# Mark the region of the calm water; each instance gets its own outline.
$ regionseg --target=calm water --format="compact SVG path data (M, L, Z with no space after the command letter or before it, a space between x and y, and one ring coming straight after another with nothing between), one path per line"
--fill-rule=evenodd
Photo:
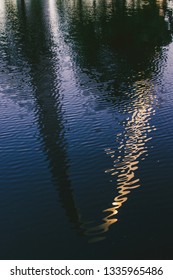
M0 258L11 259L171 259L173 248L173 185L172 181L173 161L173 47L172 39L173 26L171 2L150 0L33 0L1 0L0 9L0 226Z

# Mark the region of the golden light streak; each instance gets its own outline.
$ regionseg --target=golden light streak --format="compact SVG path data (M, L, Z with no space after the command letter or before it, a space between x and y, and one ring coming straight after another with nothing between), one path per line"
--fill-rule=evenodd
M124 134L117 134L117 140L120 144L116 151L110 148L106 149L106 153L110 156L118 151L121 153L113 162L113 167L105 171L106 173L110 172L112 176L117 175L116 184L116 192L119 192L114 198L112 202L112 206L104 210L103 209L103 213L109 213L102 219L102 223L100 225L87 229L86 234L91 236L94 235L99 235L108 231L110 226L118 221L117 217L120 209L123 205L128 199L129 194L135 189L140 187L140 181L138 177L137 179L135 173L138 169L141 156L146 157L148 150L146 144L147 141L151 140L148 135L154 128L149 124L149 120L151 116L154 112L154 106L156 98L153 85L147 81L139 81L134 84L136 97L132 104L133 108L133 112L131 118L128 119L124 125ZM95 241L99 241L96 238Z

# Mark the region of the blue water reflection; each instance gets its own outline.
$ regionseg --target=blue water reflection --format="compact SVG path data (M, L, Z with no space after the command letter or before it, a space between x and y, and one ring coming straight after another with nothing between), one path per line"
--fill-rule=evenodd
M171 241L172 194L171 181L172 157L172 70L172 9L170 3L165 1L88 1L4 0L0 8L0 61L1 65L0 84L0 125L1 131L0 148L1 160L0 187L1 221L2 258L66 258L102 258L169 258L172 246Z

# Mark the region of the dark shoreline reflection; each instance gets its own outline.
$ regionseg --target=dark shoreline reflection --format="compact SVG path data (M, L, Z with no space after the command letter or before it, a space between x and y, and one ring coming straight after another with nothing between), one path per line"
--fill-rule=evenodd
M34 100L35 122L38 128L41 147L47 159L53 182L66 215L78 235L87 236L87 240L95 242L105 239L110 226L117 222L119 213L124 204L133 194L133 190L140 187L140 164L148 156L149 150L148 145L156 128L151 122L156 110L158 101L156 89L157 80L161 80L166 61L166 50L162 47L168 45L172 39L172 20L165 1L108 1L85 1L37 0L19 1L5 0L6 26L6 42L4 50L8 64L19 68L19 72L25 72L21 58L28 67L28 74L33 91L28 100ZM78 206L78 193L72 186L75 177L71 170L73 159L70 155L70 138L74 134L69 132L72 126L78 129L77 137L81 138L81 142L85 139L77 123L73 124L67 112L69 104L75 108L75 97L68 93L75 89L83 102L85 96L83 92L92 92L94 112L98 107L101 112L108 109L116 115L118 120L115 124L116 132L109 137L115 138L115 143L110 147L105 144L105 151L111 158L110 166L103 173L111 173L114 187L108 206L103 200L98 206L99 210L96 214L83 217L83 209ZM65 88L66 82L72 77L73 88ZM90 181L90 177L83 188L83 197ZM79 160L79 181L82 177ZM21 102L21 96L16 96L16 102ZM92 167L86 165L92 174ZM68 107L65 102L69 98ZM91 204L90 213L94 204ZM103 161L105 155L103 150Z
M111 172L116 178L115 182L117 195L114 199L111 206L102 212L106 214L101 223L96 226L96 222L92 222L87 226L82 226L85 230L85 234L98 237L91 239L91 241L98 241L103 239L99 236L108 231L110 226L118 221L117 216L120 209L127 199L130 192L140 186L140 179L135 175L140 161L145 159L148 154L147 142L152 139L149 134L157 128L150 125L151 116L155 114L155 109L157 105L157 95L155 91L155 77L161 77L166 59L165 55L161 47L171 42L171 31L165 19L167 11L166 1L161 2L151 1L138 1L136 4L132 1L70 1L69 2L57 0L57 8L61 22L60 26L66 26L66 40L73 50L73 52L79 54L75 58L76 64L80 66L80 71L76 73L77 80L84 69L90 68L89 77L102 85L108 80L112 80L112 84L102 91L102 96L97 98L99 103L101 99L105 99L109 102L117 102L117 96L120 96L120 106L118 109L120 114L125 114L127 119L123 122L122 133L118 133L116 137L116 149L106 148L106 153L111 155L113 159L113 167L104 172ZM95 73L101 73L99 79L99 75L95 76ZM80 78L79 83L84 83Z

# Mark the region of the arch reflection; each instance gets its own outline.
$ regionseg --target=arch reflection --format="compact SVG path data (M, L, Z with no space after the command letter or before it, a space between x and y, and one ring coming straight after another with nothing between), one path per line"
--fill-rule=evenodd
M151 75L160 75L158 61L162 59L160 46L168 44L171 39L171 34L165 19L166 11L165 2L147 1L98 1L64 1L58 0L55 4L55 0L43 1L16 1L5 1L7 9L7 20L12 21L13 31L18 32L15 39L11 39L13 47L20 47L20 51L30 67L30 76L34 90L35 112L44 150L47 156L53 180L58 190L62 204L70 221L74 224L77 232L92 236L97 235L96 241L103 239L99 236L108 231L111 225L118 221L118 214L121 208L128 199L133 190L140 186L140 179L138 172L140 161L146 158L148 152L147 143L150 139L150 134L155 128L150 126L150 119L155 112L155 105L158 101ZM77 85L83 82L78 71L84 68L90 73L92 79L92 70L94 66L102 75L97 81L102 85L110 78L111 84L111 95L107 87L103 91L103 95L99 96L99 100L104 101L109 108L112 102L116 109L119 108L119 115L128 114L128 118L123 124L123 132L117 136L117 149L106 148L106 153L110 155L113 160L112 169L105 171L116 177L115 196L109 206L103 210L105 217L101 219L101 211L97 213L101 224L86 225L81 218L75 199L76 194L71 187L71 180L69 173L68 143L66 138L65 121L66 121L63 106L62 83L65 87L64 79L75 79ZM150 26L146 22L148 14L154 26L150 33ZM112 61L112 56L115 63L110 71L108 61ZM117 101L118 94L125 102ZM67 63L72 64L71 68L66 67ZM140 72L146 73L140 79ZM11 48L14 56L14 49ZM93 217L94 222L97 217ZM129 69L132 70L129 75Z
M117 194L113 199L111 207L104 209L105 216L100 224L100 225L86 229L86 234L91 235L99 235L104 233L108 231L110 226L118 221L118 214L120 209L127 200L131 192L135 189L140 187L140 180L138 174L136 174L141 160L145 160L146 156L148 156L148 152L147 143L151 140L150 133L156 129L155 126L150 126L150 121L151 117L155 114L155 108L157 101L157 95L155 92L154 86L151 81L143 80L141 81L136 81L133 86L133 90L135 93L135 98L131 105L131 110L127 111L131 116L127 118L127 119L123 124L124 131L116 135L117 149L108 148L105 150L107 155L111 156L113 160L113 165L111 169L105 170L106 173L110 173L111 175L116 177L116 187L115 191ZM97 238L94 240L97 241Z
M60 91L63 73L62 72L63 67L62 63L64 62L59 53L59 50L54 40L60 40L56 28L58 24L54 17L53 10L50 5L49 1L36 0L24 1L6 0L4 7L4 26L10 28L11 34L6 30L6 35L9 49L5 49L6 53L6 60L11 64L19 68L19 73L27 71L33 95L28 97L28 101L34 100L34 108L35 118L39 131L42 148L47 158L48 163L52 176L52 180L57 190L64 211L70 222L77 231L81 234L80 221L80 216L75 203L73 191L71 188L71 182L69 176L69 162L67 154L67 142L65 138L65 121L63 106L63 97ZM21 101L22 96L18 95L15 100ZM28 66L26 68L22 67L24 63ZM29 83L26 79L26 84Z
M66 2L59 0L56 6L60 9L59 16L61 25L65 24L65 19L67 20L66 25L68 33L68 41L72 49L72 53L78 53L77 58L74 56L77 65L80 65L80 70L75 77L79 76L83 69L89 68L91 78L93 70L93 79L103 85L100 90L102 97L97 99L112 101L121 116L125 114L129 116L123 124L122 133L117 135L116 140L116 149L107 148L106 153L110 155L113 161L112 168L105 171L115 177L115 196L112 200L109 207L100 212L97 217L92 217L93 222L81 225L86 235L93 236L97 236L91 240L96 241L102 240L112 224L118 223L118 215L122 207L129 197L133 190L140 187L139 165L148 155L148 144L151 139L150 135L156 128L150 124L150 120L155 113L155 109L157 102L157 94L155 89L154 78L161 76L162 70L161 61L165 60L165 55L161 48L163 45L167 45L171 40L171 33L166 20L167 10L167 1L74 1ZM111 91L104 87L104 83L104 81L112 78ZM95 76L95 72L100 74L101 78Z

